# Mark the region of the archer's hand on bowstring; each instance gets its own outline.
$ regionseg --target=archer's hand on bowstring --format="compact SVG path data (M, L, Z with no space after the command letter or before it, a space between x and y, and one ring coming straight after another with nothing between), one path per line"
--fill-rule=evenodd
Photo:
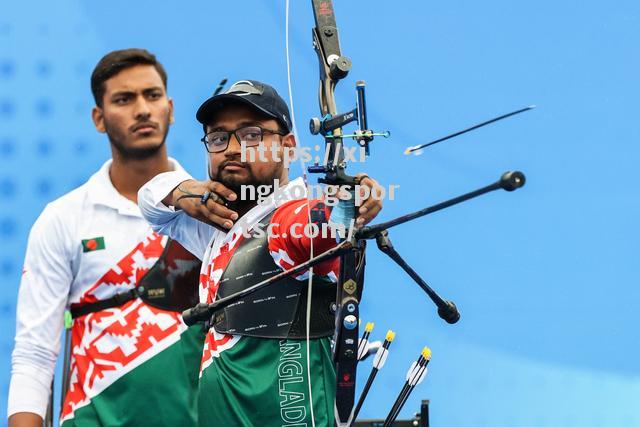
M194 218L218 228L225 230L230 229L238 218L238 213L225 206L228 201L234 201L238 198L234 192L218 182L212 181L205 181L187 180L179 184L163 201L164 205L169 205L182 210L187 214Z
M384 191L377 181L371 178L367 175L363 173L356 174L356 179L358 183L358 190L363 201L360 205L355 207L358 209L358 215L356 221L356 228L360 228L368 223L376 217L382 208L382 198L375 196L384 194ZM368 187L369 191L367 192L365 188L361 187Z

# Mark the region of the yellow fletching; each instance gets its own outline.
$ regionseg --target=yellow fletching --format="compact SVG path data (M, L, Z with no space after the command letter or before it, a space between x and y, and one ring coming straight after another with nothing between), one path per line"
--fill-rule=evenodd
M394 340L396 333L391 330L389 330L386 335L385 340L390 342Z
M372 322L368 322L365 327L365 331L367 332L371 332L372 331L374 327L374 323Z
M428 360L430 360L431 356L431 351L428 347L424 347L421 354L422 354L422 357Z

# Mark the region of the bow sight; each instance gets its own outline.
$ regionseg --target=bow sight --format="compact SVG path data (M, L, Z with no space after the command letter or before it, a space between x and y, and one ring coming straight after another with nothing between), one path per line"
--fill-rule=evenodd
M352 138L365 148L365 155L370 155L369 144L376 136L390 137L390 132L386 131L380 133L376 133L368 129L365 95L365 82L361 80L356 83L357 103L356 107L351 111L333 116L327 113L322 119L313 117L310 121L309 128L312 135L322 134L326 139L330 140L340 138ZM359 129L353 134L333 136L333 131L342 127L354 121L358 121ZM309 172L314 173L322 173L327 172L325 168L316 165L309 167Z

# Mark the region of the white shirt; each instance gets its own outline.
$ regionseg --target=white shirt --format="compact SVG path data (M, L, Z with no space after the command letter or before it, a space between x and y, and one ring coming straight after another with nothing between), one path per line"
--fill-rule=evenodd
M47 205L33 226L29 236L17 305L17 326L14 350L12 356L12 372L8 403L8 416L20 412L32 412L44 417L56 360L61 346L60 338L63 327L63 313L71 304L80 302L91 287L112 267L152 232L136 204L122 196L114 187L109 176L111 159L83 185ZM105 248L84 252L82 241L102 237ZM98 299L105 299L116 293L116 286L93 289L92 295ZM183 173L181 166L171 158L174 167L179 173Z
M162 200L182 182L193 179L185 170L176 170L159 174L143 186L138 193L138 204L143 216L149 223L154 231L167 236L177 241L194 255L202 260L207 247L217 230L213 227L189 216L184 212L165 205Z

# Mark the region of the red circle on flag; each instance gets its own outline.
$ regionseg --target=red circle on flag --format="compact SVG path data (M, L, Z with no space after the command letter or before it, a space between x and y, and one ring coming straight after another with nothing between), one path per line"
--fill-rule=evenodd
M87 241L86 246L89 250L93 250L97 248L97 243L95 239L94 239Z

